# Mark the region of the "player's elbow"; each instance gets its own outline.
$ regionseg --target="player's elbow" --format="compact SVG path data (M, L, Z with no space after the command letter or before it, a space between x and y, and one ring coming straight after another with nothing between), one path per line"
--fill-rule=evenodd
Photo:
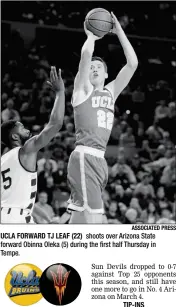
M127 62L127 66L131 69L129 70L135 71L137 69L138 65L138 59L135 53L132 53L134 54L130 54L132 55L128 57Z
M129 68L133 71L135 71L137 69L138 65L138 59L136 58L134 59L133 59L130 61L128 63Z
M48 125L49 130L52 131L54 132L52 133L57 133L60 129L61 131L61 129L63 125L63 119L58 119L57 122L53 121L55 122L50 121Z

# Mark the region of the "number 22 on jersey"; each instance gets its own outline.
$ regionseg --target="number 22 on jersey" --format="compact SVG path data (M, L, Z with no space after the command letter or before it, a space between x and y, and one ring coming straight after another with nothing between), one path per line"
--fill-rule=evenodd
M106 112L102 110L98 110L97 113L98 128L99 127L105 128L109 130L111 130L112 129L114 116L112 112Z

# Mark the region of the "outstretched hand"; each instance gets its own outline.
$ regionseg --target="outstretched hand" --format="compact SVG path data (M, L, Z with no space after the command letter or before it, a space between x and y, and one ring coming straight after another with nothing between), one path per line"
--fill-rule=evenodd
M55 66L51 66L50 75L50 81L47 81L47 84L51 87L53 91L57 92L62 91L66 90L65 89L64 83L61 75L61 70L60 68L58 73L57 75L56 68Z
M84 22L84 30L86 34L88 37L92 37L94 40L98 40L102 38L103 37L99 37L95 35L90 31L88 30L86 26L86 22Z

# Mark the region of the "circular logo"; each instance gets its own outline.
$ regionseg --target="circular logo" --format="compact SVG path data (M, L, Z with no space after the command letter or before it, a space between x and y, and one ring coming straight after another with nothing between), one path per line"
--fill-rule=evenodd
M48 267L43 273L40 279L40 289L43 296L48 302L54 305L65 305L69 304L75 300L78 296L80 292L81 288L81 279L77 271L72 267L66 264L61 264L57 263L59 264L54 264Z
M31 305L39 301L42 297L39 284L40 278L42 274L42 272L39 268L32 264L24 263L23 264L19 264L15 266L10 270L6 276L5 281L5 289L6 293L11 300L15 303L19 305L26 306Z

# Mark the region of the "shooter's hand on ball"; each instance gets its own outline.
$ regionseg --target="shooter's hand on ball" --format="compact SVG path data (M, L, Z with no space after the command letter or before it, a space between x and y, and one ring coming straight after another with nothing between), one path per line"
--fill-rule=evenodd
M111 12L111 14L113 22L113 26L112 30L109 31L112 33L117 34L118 32L121 28L120 22L119 22L113 12Z
M99 37L95 35L90 31L88 30L86 26L86 22L84 22L84 30L87 36L87 37L91 37L94 41L97 40L101 39L103 37Z
M123 76L119 78L121 79L125 79L125 80L129 79L128 81L128 83L131 78L138 65L138 60L135 52L131 44L123 30L119 22L113 12L111 12L111 14L113 22L113 28L110 32L116 34L120 42L127 60L127 64L125 67L125 71L123 68L123 74L120 75ZM119 82L118 85L119 87Z

